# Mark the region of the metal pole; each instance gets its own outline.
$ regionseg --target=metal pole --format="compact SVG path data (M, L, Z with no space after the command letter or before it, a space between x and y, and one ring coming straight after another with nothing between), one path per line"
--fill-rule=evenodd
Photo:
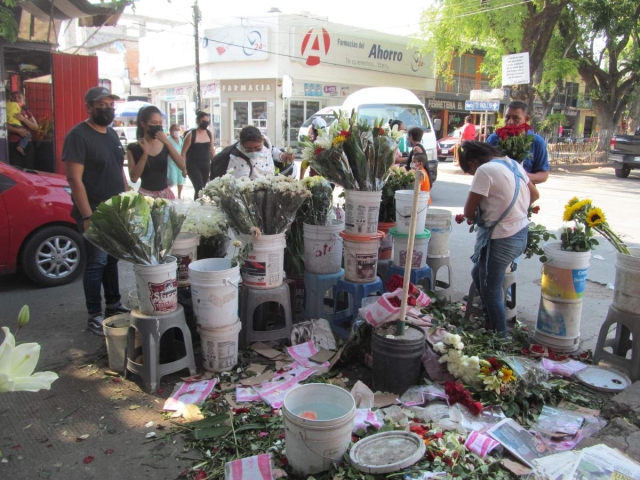
M198 0L195 0L193 7L194 30L195 52L195 63L196 85L196 96L195 100L196 106L196 111L200 111L201 107L201 99L200 76L200 60L199 56L200 50L199 29L200 13L198 4Z
M412 258L417 227L417 222L419 202L420 190L422 179L422 172L419 170L415 170L415 180L413 196L412 212L405 263L405 267L403 283L403 294L401 304L400 320L397 322L396 335L399 336L404 335L406 314L412 264Z

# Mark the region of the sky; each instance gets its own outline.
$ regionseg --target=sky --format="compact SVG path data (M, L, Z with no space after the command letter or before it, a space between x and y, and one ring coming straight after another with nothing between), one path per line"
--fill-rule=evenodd
M215 22L214 18L227 19L231 17L253 16L265 14L272 7L278 8L282 13L299 14L306 12L323 17L328 17L328 21L354 26L360 28L367 28L393 34L406 35L418 32L418 23L422 11L429 6L431 0L420 0L416 2L399 2L397 7L390 1L385 8L377 7L386 3L342 0L309 0L305 1L283 0L199 0L199 6L209 25ZM193 0L143 0L136 0L135 14L190 21L192 17Z

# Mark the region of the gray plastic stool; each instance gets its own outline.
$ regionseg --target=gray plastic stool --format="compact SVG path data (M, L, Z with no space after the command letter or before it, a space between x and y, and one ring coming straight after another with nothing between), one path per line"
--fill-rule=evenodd
M292 320L291 299L289 286L284 282L280 287L265 290L261 289L254 289L243 286L241 290L241 307L240 305L242 328L244 332L242 345L245 346L258 341L270 341L290 338L292 327ZM267 329L261 330L254 329L254 318L255 310L261 305L268 302L273 302L282 306L284 311L284 319L285 327L272 330Z
M503 290L505 302L506 320L516 319L517 313L516 291L517 275L516 270L505 272L505 277L503 283ZM466 304L465 318L465 324L469 319L473 314L481 318L484 314L481 299L474 283L472 281L469 291Z
M610 305L607 317L600 330L596 348L593 355L593 364L597 366L600 361L605 361L628 371L631 381L634 382L640 379L640 315L633 314L621 311ZM608 334L610 329L614 324L616 329L615 338L611 339L607 339ZM629 350L631 350L631 358L627 360L626 356ZM603 350L608 347L612 348L612 353Z
M183 308L179 303L177 310L171 313L160 316L151 316L143 314L136 310L131 310L131 322L127 335L127 370L141 377L144 389L151 393L155 393L162 377L168 374L188 368L190 375L195 375L196 371L191 334L186 322ZM160 364L160 347L163 334L174 328L179 329L182 333L184 341L184 348L186 353L182 358L166 364ZM136 349L136 330L142 340L142 345ZM142 355L142 364L136 361Z
M428 256L427 261L427 265L431 268L434 281L433 291L438 298L442 298L450 296L451 292L451 288L453 284L452 280L453 276L450 261L450 254L449 252L445 255ZM438 280L438 271L442 268L446 268L447 273L446 280Z

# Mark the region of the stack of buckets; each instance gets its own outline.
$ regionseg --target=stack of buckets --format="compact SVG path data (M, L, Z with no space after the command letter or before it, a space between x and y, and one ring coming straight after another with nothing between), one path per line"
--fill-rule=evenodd
M238 314L240 271L238 266L231 267L231 259L211 258L191 262L189 266L189 277L194 315L196 316L197 326L201 341L201 352L204 368L209 371L220 372L231 370L237 363L239 339L241 324Z
M382 191L363 191L345 190L345 230L339 233L343 240L344 264L345 273L344 277L346 281L356 283L372 283L377 277L377 267L380 243L385 237L385 233L378 230L378 221Z
M396 227L391 229L390 232L393 237L393 264L400 267L404 267L407 261L406 257L412 213L413 200L414 190L399 190L395 192L396 212ZM429 230L424 229L428 210L429 192L420 192L417 216L417 228L414 243L414 249L411 264L411 269L420 269L425 267L430 243L431 234Z

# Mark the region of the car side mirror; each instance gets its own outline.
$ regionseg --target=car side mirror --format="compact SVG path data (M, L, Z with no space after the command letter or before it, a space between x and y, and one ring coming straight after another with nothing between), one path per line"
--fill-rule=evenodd
M438 118L433 121L433 127L435 131L439 131L441 128L442 124L442 120Z

